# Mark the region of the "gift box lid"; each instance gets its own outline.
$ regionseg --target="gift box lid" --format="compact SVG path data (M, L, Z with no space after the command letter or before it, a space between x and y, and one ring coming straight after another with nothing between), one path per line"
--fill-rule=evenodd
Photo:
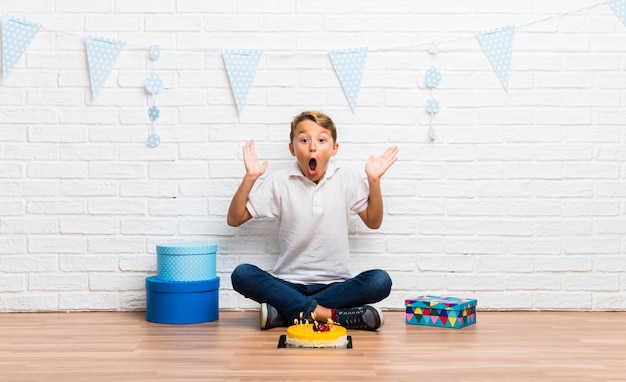
M146 278L146 290L154 292L177 293L202 292L216 290L219 288L220 278L218 277L209 280L193 281L181 281L179 282L162 280L155 276Z
M409 299L405 300L405 305L408 307L415 307L435 309L454 310L464 309L469 306L476 305L477 301L476 299L461 298L453 297L431 296L420 296L413 299Z
M157 255L197 255L212 254L216 253L217 249L217 244L213 243L199 242L172 242L170 243L161 243L156 245Z

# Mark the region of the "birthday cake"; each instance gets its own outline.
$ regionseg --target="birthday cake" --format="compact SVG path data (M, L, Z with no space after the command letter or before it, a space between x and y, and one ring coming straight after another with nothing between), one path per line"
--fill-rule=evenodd
M294 320L295 324L287 328L287 332L285 344L290 347L315 348L345 348L348 344L347 331L343 326L335 325L333 321L329 319L326 324L319 324L316 320L311 323Z

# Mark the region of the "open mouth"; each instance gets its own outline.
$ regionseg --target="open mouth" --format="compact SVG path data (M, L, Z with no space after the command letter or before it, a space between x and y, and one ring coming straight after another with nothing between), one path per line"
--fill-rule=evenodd
M317 160L315 158L311 158L309 162L309 172L312 176L313 175L316 173L317 164Z

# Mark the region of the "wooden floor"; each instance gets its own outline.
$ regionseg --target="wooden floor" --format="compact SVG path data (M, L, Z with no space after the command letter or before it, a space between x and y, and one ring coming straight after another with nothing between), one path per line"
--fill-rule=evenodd
M257 312L222 312L218 321L192 325L166 325L147 322L142 312L44 313L0 313L0 380L13 382L26 381L151 381L374 381L534 381L626 381L626 312L478 312L477 324L459 330L406 325L403 311L385 312L385 326L376 332L349 331L353 341L353 349L278 349L277 345L284 328L260 331Z

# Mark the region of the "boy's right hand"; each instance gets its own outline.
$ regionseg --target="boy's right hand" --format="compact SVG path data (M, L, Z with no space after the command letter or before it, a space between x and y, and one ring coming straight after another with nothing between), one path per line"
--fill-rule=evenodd
M244 145L243 150L244 163L246 170L246 175L256 179L265 173L269 163L265 160L262 164L258 159L254 147L254 140L250 140Z
M268 165L267 161L260 163L254 149L254 140L249 140L243 148L244 165L246 169L246 173L241 182L231 201L227 215L227 224L234 227L239 226L252 218L252 216L247 208L247 201L251 190L256 181L265 171Z

